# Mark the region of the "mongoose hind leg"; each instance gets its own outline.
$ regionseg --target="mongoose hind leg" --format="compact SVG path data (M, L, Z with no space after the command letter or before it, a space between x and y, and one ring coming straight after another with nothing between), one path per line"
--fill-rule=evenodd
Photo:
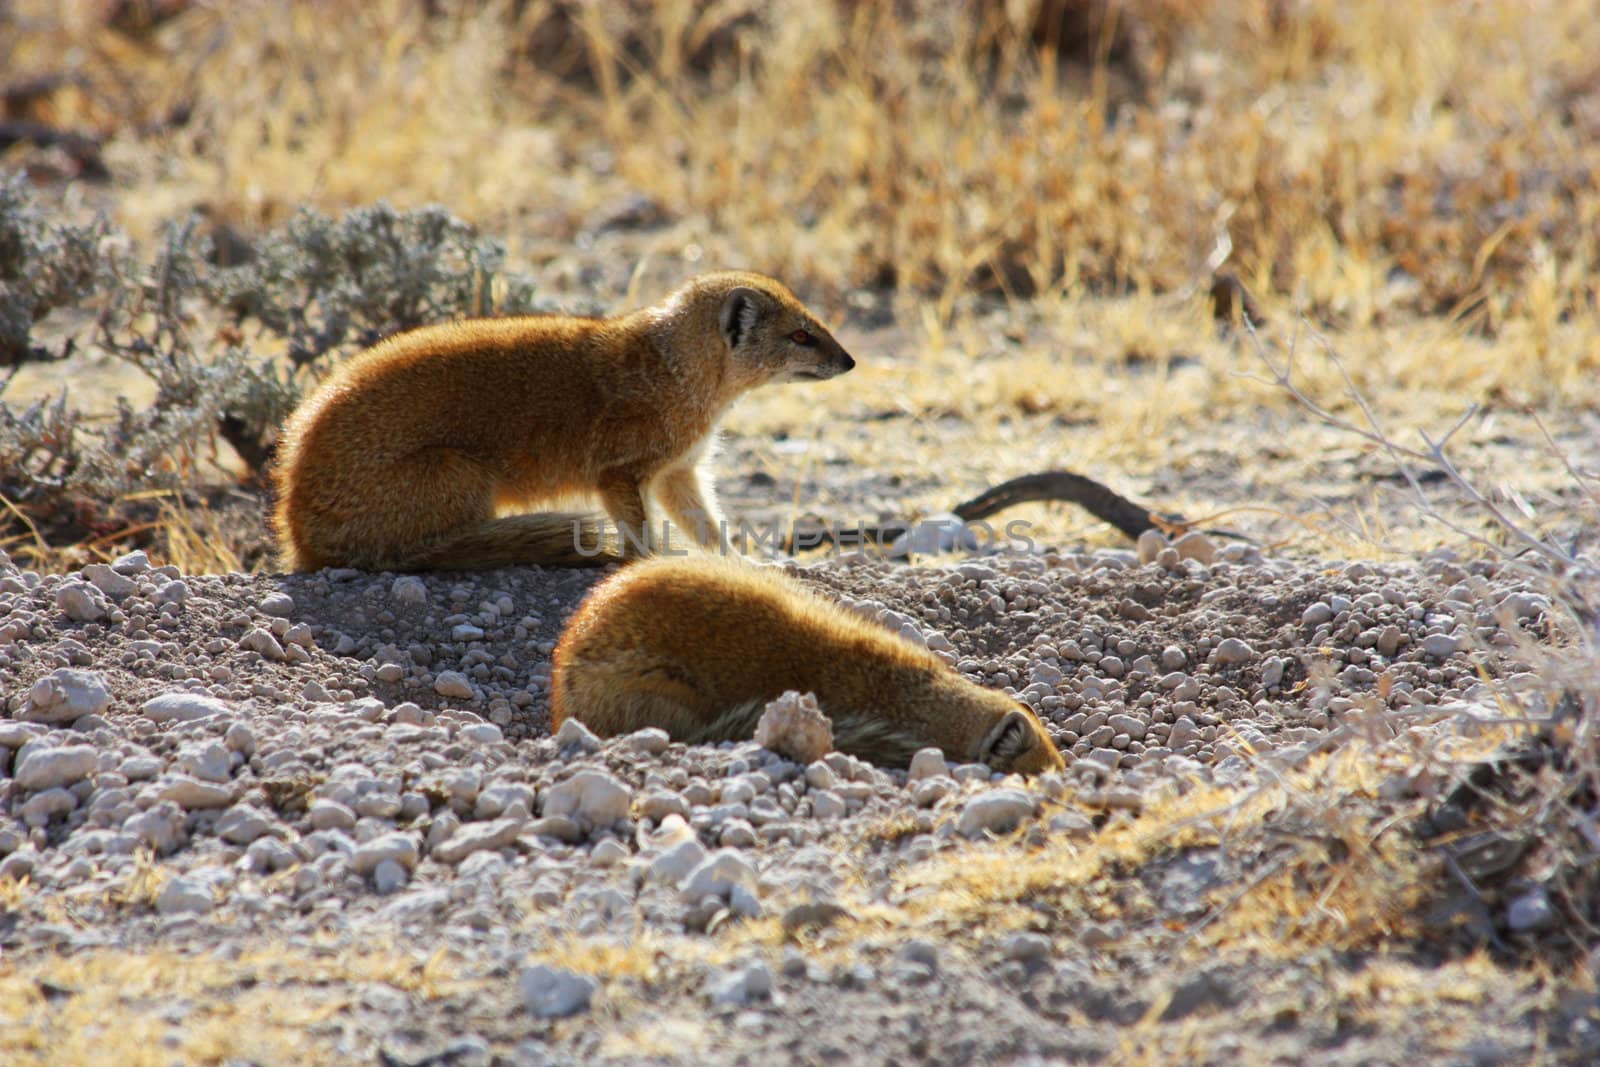
M492 519L496 476L468 454L449 448L423 448L360 472L361 486L383 486L383 493L361 492L334 481L320 482L303 478L296 486L299 517L290 528L296 531L301 555L322 565L346 565L368 570L404 570L413 554L453 531Z

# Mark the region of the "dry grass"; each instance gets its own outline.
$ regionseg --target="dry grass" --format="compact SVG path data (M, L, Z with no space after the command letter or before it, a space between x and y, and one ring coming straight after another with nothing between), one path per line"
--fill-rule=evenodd
M158 948L139 951L103 950L12 963L0 968L0 1058L9 1063L72 1064L115 1062L139 1067L177 1062L204 1064L247 1061L267 1063L330 1062L338 1057L338 1027L329 1023L355 1006L361 987L378 982L427 1000L471 988L442 956L426 960L394 952L334 951L259 944L236 956L189 956Z
M849 291L893 284L904 333L893 352L871 351L846 386L758 395L734 414L735 432L805 436L852 416L886 413L971 460L953 475L962 490L1042 466L1071 466L1124 481L1154 477L1168 507L1201 515L1218 509L1211 472L1237 467L1241 433L1267 482L1251 501L1304 515L1313 529L1270 528L1267 537L1342 556L1409 552L1439 544L1438 532L1395 528L1395 510L1354 497L1326 446L1235 340L1216 336L1206 282L1222 263L1243 278L1271 323L1267 344L1299 351L1303 388L1337 407L1343 383L1294 326L1303 313L1330 336L1357 386L1393 428L1446 425L1471 402L1492 409L1459 443L1532 481L1523 491L1558 494L1550 456L1525 468L1492 452L1496 441L1537 437L1522 410L1533 406L1561 428L1600 402L1600 301L1595 280L1600 213L1600 27L1580 0L1510 3L1166 2L1133 7L1088 0L1027 4L669 2L594 6L490 1L195 5L135 36L105 26L99 4L22 0L4 57L18 76L66 72L79 78L32 107L30 117L104 134L116 184L101 201L138 237L197 207L245 232L282 220L304 203L332 211L385 198L404 208L435 201L507 238L516 260L574 279L573 241L590 239L593 219L635 195L657 206L659 228L596 238L635 267L627 290L588 294L625 305L711 266L746 265L783 275L837 315ZM927 453L863 432L860 444L886 475L926 468ZM1105 536L1057 511L1026 514L1046 536ZM1344 530L1315 514L1324 496L1355 512ZM52 378L28 367L9 393L19 402ZM971 303L977 293L1008 302L1005 323ZM807 460L773 455L771 468L792 474ZM1073 31L1051 38L1046 23L1063 13ZM908 510L948 506L951 500L911 497Z

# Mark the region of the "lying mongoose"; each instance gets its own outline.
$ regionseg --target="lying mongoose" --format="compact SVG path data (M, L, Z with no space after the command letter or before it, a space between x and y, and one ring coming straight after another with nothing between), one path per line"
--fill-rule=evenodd
M1033 712L1013 698L969 681L930 652L817 595L773 569L722 557L662 558L629 565L597 586L569 621L554 653L552 718L555 728L570 716L605 737L657 726L675 740L698 743L751 738L765 703L788 690L813 692L822 712L832 719L835 749L878 764L905 767L918 749L937 745L949 758L986 763L997 771L1029 774L1065 768L1062 757Z
M663 527L650 528L647 499L701 546L719 548L727 533L705 468L720 417L743 392L771 382L826 379L850 370L855 361L784 285L763 275L727 271L699 276L657 305L614 318L539 316L470 320L425 327L393 336L350 358L299 406L286 425L274 475L277 497L274 521L287 569L302 571L331 566L400 571L533 564L586 566L658 549ZM617 527L616 550L603 546L597 516L525 511L573 495L596 497Z

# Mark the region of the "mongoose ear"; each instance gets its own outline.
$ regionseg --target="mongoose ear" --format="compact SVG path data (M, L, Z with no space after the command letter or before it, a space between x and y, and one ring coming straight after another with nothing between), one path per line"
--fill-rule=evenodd
M1035 736L1028 719L1027 713L1019 709L1008 712L985 736L978 746L977 760L997 770L1007 769L1032 748L1035 742Z
M719 328L730 349L736 349L747 337L758 321L761 313L760 295L756 290L746 287L738 287L731 290L724 299L719 312Z

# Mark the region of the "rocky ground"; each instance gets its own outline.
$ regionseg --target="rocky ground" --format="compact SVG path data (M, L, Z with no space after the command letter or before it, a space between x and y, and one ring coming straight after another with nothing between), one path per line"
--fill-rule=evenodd
M0 570L0 1057L13 1062L186 1062L579 1063L1253 1061L1338 1063L1583 1061L1600 1053L1600 1001L1554 962L1542 977L1451 948L1463 924L1512 952L1558 923L1556 904L1531 883L1467 900L1382 843L1389 828L1430 808L1452 763L1488 749L1516 694L1545 712L1534 666L1558 613L1524 572L1437 554L1416 564L1328 563L1203 544L1199 548L1000 553L906 566L848 556L797 569L801 577L1035 707L1067 755L1067 772L1026 782L924 754L908 772L875 768L836 753L804 767L748 743L688 749L651 730L602 743L574 722L548 733L549 657L563 623L597 575L524 569L452 575L187 576L134 555L62 576Z

